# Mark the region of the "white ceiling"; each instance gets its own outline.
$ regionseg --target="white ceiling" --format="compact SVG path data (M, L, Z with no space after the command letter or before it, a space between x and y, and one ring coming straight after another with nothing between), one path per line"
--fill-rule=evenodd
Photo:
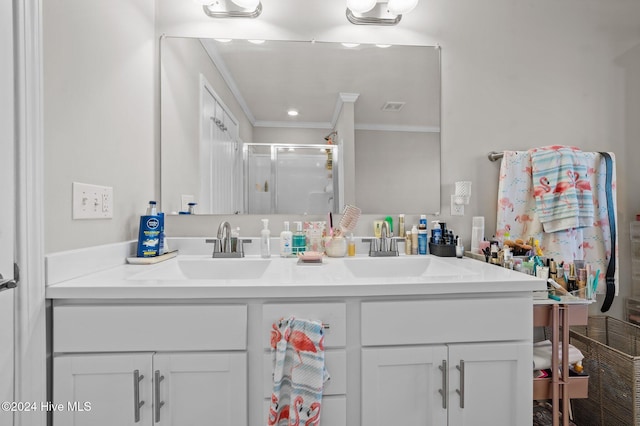
M243 106L245 112L255 126L333 128L340 106L341 94L358 94L355 104L356 128L363 129L381 128L422 132L440 131L440 67L439 50L433 47L396 45L386 48L364 45L348 48L339 43L268 41L259 45L243 40L235 40L225 43L209 39L201 41ZM381 109L388 102L405 102L404 107L399 111L386 112ZM293 108L299 111L298 117L287 117L287 110Z

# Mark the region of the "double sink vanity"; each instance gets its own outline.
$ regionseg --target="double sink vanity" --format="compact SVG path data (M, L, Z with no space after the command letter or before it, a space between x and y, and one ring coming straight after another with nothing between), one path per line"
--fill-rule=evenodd
M266 425L271 392L270 331L274 322L282 317L294 316L320 321L325 325L326 366L332 378L325 384L321 424L329 426L410 424L431 425L467 425L488 424L508 426L531 423L533 314L532 291L546 288L542 280L466 258L461 259L424 256L325 258L322 264L301 265L293 258L248 256L240 259L212 259L210 254L184 254L179 240L169 246L181 249L178 257L153 265L111 265L70 273L81 261L75 252L47 258L47 298L52 300L53 402L90 403L90 411L67 410L54 413L54 425L176 425L199 424L222 425Z

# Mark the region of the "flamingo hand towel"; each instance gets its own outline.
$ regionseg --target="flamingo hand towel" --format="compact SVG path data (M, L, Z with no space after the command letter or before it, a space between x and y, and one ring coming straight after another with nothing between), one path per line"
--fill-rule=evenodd
M592 226L594 222L594 204L590 181L587 175L588 171L586 158L582 152L577 148L561 146L551 146L531 150L532 174L533 183L536 187L535 199L538 216L545 232L549 233L558 231Z
M318 426L320 422L321 401L324 384L329 378L324 361L324 329L322 323L290 317L278 321L272 325L271 336L271 346L273 358L273 389L267 422L267 426Z

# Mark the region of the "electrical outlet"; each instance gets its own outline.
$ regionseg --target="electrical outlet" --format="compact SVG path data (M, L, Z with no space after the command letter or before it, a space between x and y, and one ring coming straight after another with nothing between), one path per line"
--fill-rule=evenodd
M456 204L455 201L455 195L451 195L451 215L454 216L464 216L464 204Z
M79 219L109 219L113 217L113 188L109 187L73 182L72 186L73 190L72 201L72 217L74 220Z

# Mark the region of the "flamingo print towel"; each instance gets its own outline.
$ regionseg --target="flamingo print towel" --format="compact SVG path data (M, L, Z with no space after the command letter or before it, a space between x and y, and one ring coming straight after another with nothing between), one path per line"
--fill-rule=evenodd
M272 325L271 336L271 345L273 357L273 389L267 422L267 426L318 426L320 421L321 401L324 384L329 378L324 361L324 331L322 323L290 317L278 321Z
M606 287L605 274L609 260L613 251L618 252L617 243L613 246L609 224L609 218L606 200L606 167L604 159L598 152L581 152L586 159L589 185L592 189L594 216L591 226L554 232L544 232L540 218L541 210L537 205L539 194L543 189L539 188L541 182L533 180L532 150L528 151L505 151L501 165L498 192L498 206L496 230L496 236L504 236L508 230L511 239L527 239L531 237L540 241L540 245L546 257L552 258L558 262L564 261L570 263L576 260L583 260L591 265L593 271L600 270L599 282L597 292L603 294ZM615 207L616 203L616 176L614 167L611 189ZM616 295L619 284L616 277ZM620 270L616 263L616 271ZM615 256L618 263L619 256Z
M535 185L535 196L539 219L543 226L545 232L553 232L575 228L592 226L594 221L594 206L591 185L587 175L587 158L578 148L558 146L535 149L531 150L532 178Z

